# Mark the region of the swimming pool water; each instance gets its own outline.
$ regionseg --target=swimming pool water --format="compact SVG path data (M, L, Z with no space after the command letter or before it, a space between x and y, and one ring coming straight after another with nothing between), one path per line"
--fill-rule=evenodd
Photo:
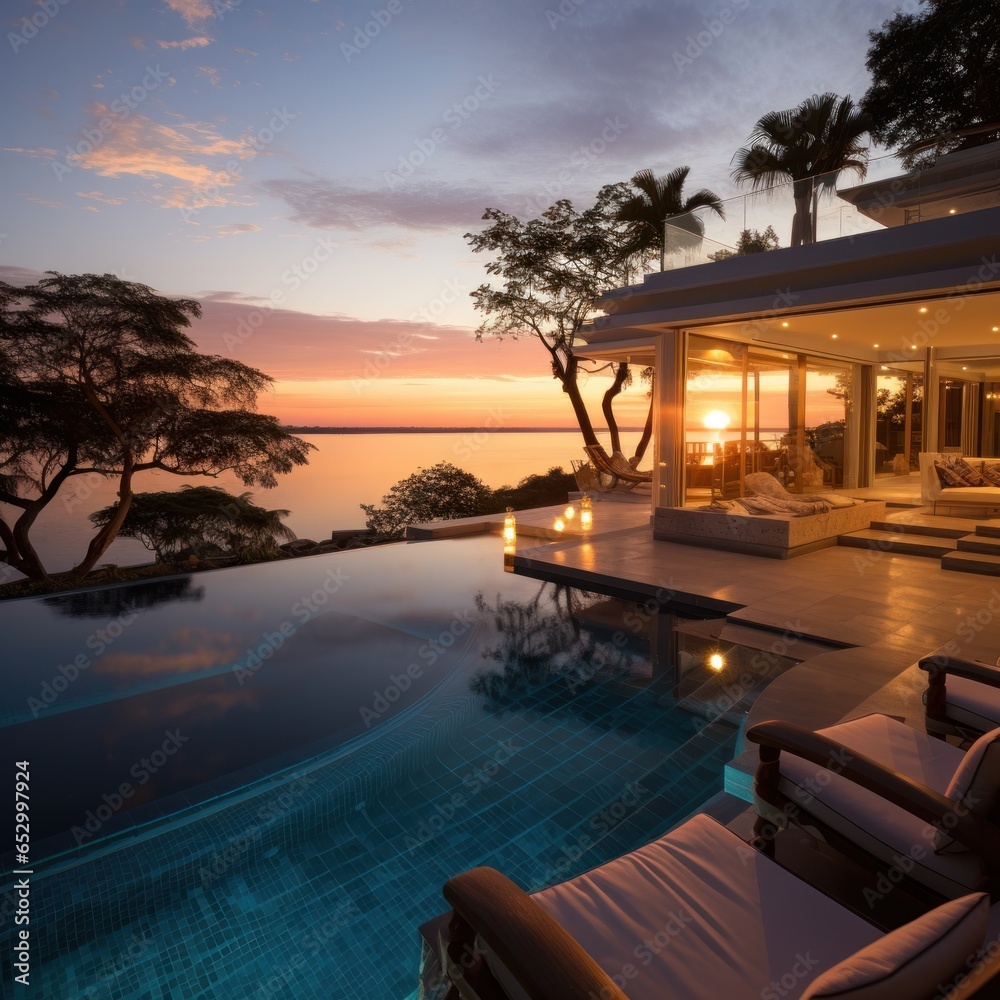
M90 812L99 826L79 847L65 833L33 876L37 939L31 996L56 998L408 997L417 983L418 925L446 908L439 889L448 876L477 864L493 864L530 889L566 877L656 836L721 788L722 767L732 756L737 724L725 709L707 713L697 694L720 680L653 676L642 634L611 642L609 603L503 573L498 541L489 537L382 548L203 574L144 590L127 587L0 606L18 668L0 702L3 739L18 755L23 741L44 765L45 782L32 783L39 801L51 795L46 829L59 832ZM29 706L81 651L91 661L32 720ZM119 788L116 777L135 786L128 805L101 822ZM161 734L177 732L185 741L167 753ZM3 949L3 982L11 989L10 948ZM12 926L0 900L0 935Z

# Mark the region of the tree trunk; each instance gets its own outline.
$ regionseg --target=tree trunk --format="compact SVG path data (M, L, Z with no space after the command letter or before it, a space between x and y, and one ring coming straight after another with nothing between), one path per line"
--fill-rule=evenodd
M597 445L599 442L577 383L578 359L571 355L564 359L557 354L553 353L556 364L557 377L562 384L563 391L568 395L584 440L584 445Z
M120 482L118 507L114 516L102 527L91 541L84 559L70 571L73 577L80 579L92 570L97 562L117 536L119 530L130 508L133 496L132 481L134 462L130 456L126 456Z
M613 399L620 394L629 374L629 367L627 363L618 363L615 372L615 376L612 385L603 396L602 409L610 433L612 452L622 452L619 428L613 410Z
M812 179L793 180L793 195L795 210L792 226L791 247L814 242L814 229L811 205Z
M652 436L653 423L654 401L651 395L650 402L644 427L632 461L632 463L637 469L645 453Z

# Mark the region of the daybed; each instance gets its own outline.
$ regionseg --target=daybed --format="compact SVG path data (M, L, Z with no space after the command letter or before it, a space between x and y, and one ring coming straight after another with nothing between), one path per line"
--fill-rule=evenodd
M659 840L582 875L529 896L493 868L477 868L448 880L443 892L453 911L439 941L442 965L460 997L477 1000L752 1000L765 997L928 1000L944 987L950 998L969 997L990 978L997 964L978 959L989 921L988 898L982 894L966 894L887 934L783 868L712 819L699 814Z
M938 506L959 507L974 507L981 510L1000 509L1000 475L991 470L1000 468L1000 458L964 457L950 454L925 452L919 454L921 495L921 501L932 505L932 512L936 514ZM945 486L940 477L947 474L944 469L952 470L960 461L973 471L972 479L986 480L975 485L960 485L949 475L952 484ZM956 470L960 482L963 477L964 466ZM995 479L997 486L989 483L990 478Z
M771 474L761 472L746 475L743 482L751 496L728 502L719 502L702 509L680 508L657 508L654 515L654 538L686 544L724 549L775 558L786 558L836 544L839 535L868 528L873 520L885 517L885 502L863 502L844 495L794 494L788 492Z

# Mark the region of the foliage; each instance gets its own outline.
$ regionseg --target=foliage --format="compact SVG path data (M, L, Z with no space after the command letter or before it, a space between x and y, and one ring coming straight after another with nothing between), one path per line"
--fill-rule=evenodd
M906 167L919 165L950 149L973 146L1000 140L1000 6L990 0L922 0L923 11L908 13L898 11L877 30L871 32L866 64L873 82L862 100L862 108L870 116L872 136L883 144L904 149Z
M162 297L147 286L110 276L51 274L35 285L19 288L0 282L0 501L18 510L16 520L0 519L0 559L33 580L50 579L28 537L37 517L73 477L90 473L116 479L120 501L114 516L100 527L71 575L79 579L93 568L117 534L132 504L134 475L154 468L179 475L215 475L231 469L246 486L273 487L277 477L306 462L309 445L285 432L274 418L254 412L257 395L273 381L261 372L234 360L199 354L184 330L201 311L197 301Z
M580 212L567 200L559 200L539 217L526 222L497 209L487 209L483 218L491 224L481 232L464 235L474 253L487 253L486 271L497 283L483 283L471 293L475 308L486 317L476 332L477 339L535 337L547 353L552 374L569 398L586 444L599 443L579 387L580 360L572 354L572 338L588 317L600 295L625 283L650 255L646 252L634 253L634 242L628 226L619 220L619 210L629 196L627 185L621 183L602 187L594 206ZM609 392L615 395L629 374L614 364L615 384Z
M629 252L635 254L659 253L663 250L665 233L664 221L670 217L672 227L700 240L704 232L704 224L695 211L702 207L714 212L721 218L725 218L722 200L710 189L701 189L685 199L683 188L691 167L682 166L661 177L656 177L651 169L641 170L632 177L631 182L634 192L618 208L618 219L629 226Z
M362 504L368 529L382 541L403 538L406 526L410 524L478 515L495 512L492 490L477 477L445 461L427 469L420 468L417 472L396 483L382 499L382 507Z
M780 242L776 232L770 224L762 233L758 230L743 229L738 239L735 250L724 249L708 255L711 260L722 260L733 256L757 254L780 248Z
M502 486L493 493L493 503L494 511L503 511L509 506L516 510L555 505L567 502L569 492L576 489L575 477L570 473L565 473L561 467L553 467L543 474L535 474L522 478L516 487Z
M851 170L863 178L867 171L868 147L862 144L862 138L871 128L868 118L850 98L828 93L810 97L794 108L767 113L758 120L749 138L749 144L735 153L733 176L738 182L748 182L755 189L770 187L791 179L795 205L791 239L792 246L816 241L816 199L821 189L834 189L840 171Z
M196 552L210 550L255 556L263 552L275 552L279 542L294 539L294 533L281 522L289 514L289 510L267 510L253 503L249 492L234 496L221 487L184 486L178 492L134 493L131 505L119 529L119 535L138 539L163 562L171 562L186 548ZM90 521L102 528L117 515L117 503L90 514Z

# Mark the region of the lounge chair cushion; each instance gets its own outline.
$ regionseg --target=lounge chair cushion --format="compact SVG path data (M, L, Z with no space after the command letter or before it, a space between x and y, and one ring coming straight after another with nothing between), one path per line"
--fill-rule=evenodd
M983 732L993 729L1000 723L1000 689L971 679L949 675L946 682L946 712L948 719L958 725L968 727Z
M781 754L779 789L789 800L885 863L893 870L900 867L900 857L910 877L949 898L964 895L975 888L982 874L978 856L971 854L934 853L934 827L837 773L838 761L832 760L830 770L787 753ZM883 715L871 715L819 731L847 748L875 760L944 795L965 755L960 749ZM766 802L757 802L758 811L770 817Z
M706 997L735 998L764 996L771 983L794 976L796 989L804 990L815 976L881 936L876 928L773 862L712 819L699 814L659 840L578 877L534 894L533 898L554 916L632 1000ZM523 1000L525 995L494 955L490 967L512 1000Z
M946 903L881 938L822 974L803 995L801 1000L900 1000L919 1000L939 996L940 986L954 981L958 974L968 972L967 960L982 944L986 933L989 914L989 899L985 893L975 893Z
M949 783L945 795L973 811L986 816L995 815L1000 794L1000 727L986 733L975 742L965 755ZM934 839L935 850L940 853L947 851L967 851L966 847L955 842L947 830L938 830Z

